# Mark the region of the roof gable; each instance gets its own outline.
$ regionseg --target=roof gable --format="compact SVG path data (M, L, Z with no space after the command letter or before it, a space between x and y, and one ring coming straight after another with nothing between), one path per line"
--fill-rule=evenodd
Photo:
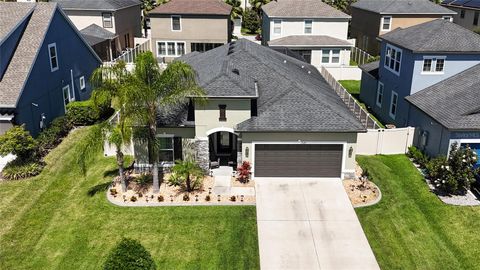
M89 10L110 11L114 11L134 6L141 5L141 2L137 0L49 0L52 2L56 2L60 5L62 9L67 10Z
M162 14L169 15L167 14L180 15L186 14L209 15L230 15L232 7L221 0L194 0L196 1L188 0L172 0L168 2L160 5L148 13L151 14Z
M319 0L279 0L275 1L272 1L261 8L268 17L280 17L309 18L342 18L347 19L352 17L335 8Z

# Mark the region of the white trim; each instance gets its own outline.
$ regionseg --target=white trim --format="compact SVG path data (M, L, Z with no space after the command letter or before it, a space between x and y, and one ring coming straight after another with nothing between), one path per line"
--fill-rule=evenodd
M82 75L79 79L79 84L80 90L84 90L86 88L85 77L83 76Z
M304 34L307 35L312 35L313 33L313 19L305 19L303 22ZM311 23L310 31L312 32L308 33L306 31L306 22L308 21L312 22Z
M395 120L396 116L396 114L398 111L398 93L392 90L391 99L390 101L389 114L390 117ZM394 96L396 96L395 109L395 114L390 113L392 112L392 111Z
M0 121L10 121L15 117L12 115L8 115L4 116L0 116Z
M382 105L384 98L384 84L382 82L378 81L376 95L376 104L380 109L382 106ZM378 101L379 93L380 93L379 89L380 91L380 85L382 90L381 93L381 98L382 96L380 103Z
M381 31L391 31L392 21L393 23L393 17L391 16L382 16L381 21ZM383 27L384 25L384 19L386 18L390 18L389 28L388 29L384 29Z
M272 22L273 22L272 33L273 36L281 36L283 32L283 21L280 19L273 19ZM279 21L280 23L280 33L275 33L275 21Z
M458 146L461 146L461 144L468 144L473 143L477 144L480 143L480 139L450 139L447 153L447 159L449 156L451 147L454 142L458 143ZM480 157L476 157L479 158L480 158Z
M211 135L212 134L219 132L226 132L231 133L236 135L240 135L237 133L236 134L233 128L223 127L218 127L216 128L211 129L206 132L207 137Z
M67 111L67 108L66 107L72 100L71 101L70 90L70 85L66 85L62 87L62 93L61 91L62 96L62 100L64 104L64 108L66 114ZM67 89L68 98L68 102L66 105L65 100L65 94L64 90Z
M182 30L182 16L180 15L172 15L170 16L171 24L171 31L174 32L181 32ZM180 28L179 30L174 30L173 27L173 18L179 18L179 22Z
M446 56L424 56L423 59L421 69L421 74L424 75L440 75L444 74L445 70L446 58ZM437 60L439 60L439 59L444 61L442 71L436 71ZM428 60L426 59L431 60L431 62L430 71L424 71L424 68L425 60Z
M347 157L347 141L308 141L298 140L296 141L252 141L251 144L251 152L250 150L252 169L251 167L252 179L255 179L255 149L257 144L285 144L289 145L314 144L339 145L342 145L342 155L341 174L340 179L344 179L345 172L352 172L345 170L345 165ZM321 178L319 177L303 177L306 179L317 178ZM337 178L335 177L325 177L328 178ZM281 177L274 177L277 178L283 178ZM292 178L290 177L284 177L287 178ZM263 178L265 177L260 177Z
M157 40L156 43L156 53L157 57L179 57L187 53L186 50L186 42L184 41L170 41L172 40L167 41L161 40ZM175 55L169 55L168 52L168 43L172 43L176 44L174 45ZM179 43L183 43L184 45L184 54L178 54L177 45ZM159 52L159 45L160 43L164 43L165 45L165 55L161 55Z
M446 16L442 16L442 19L447 20L450 22L453 22L453 16L447 15Z
M51 69L51 72L57 71L59 68L58 54L57 52L56 43L50 43L52 44L48 44L48 52L50 65ZM55 52L55 56L53 57L52 57L51 52L51 48L53 47ZM52 62L52 58L54 58L55 58L56 66L55 68L53 67Z
M400 74L402 66L403 50L395 46L390 44L386 44L385 54L384 55L384 59L382 59L384 68L399 76L400 76ZM400 52L400 59L398 60L399 66L399 68L397 72L395 69L395 64L393 68L394 69L390 68L391 57L388 53L388 50L389 48L395 50L395 58L393 58L395 62L397 62L396 57L397 52ZM389 59L389 62L387 66L385 63L388 55Z

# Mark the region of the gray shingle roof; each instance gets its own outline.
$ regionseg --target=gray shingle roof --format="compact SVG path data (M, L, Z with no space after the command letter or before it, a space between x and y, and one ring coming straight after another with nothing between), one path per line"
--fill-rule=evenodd
M141 2L137 0L50 0L50 2L58 2L62 9L67 10L93 10L110 11L114 11L137 5L141 5Z
M405 99L447 128L453 130L480 130L480 105L479 101L480 93L480 64L414 94Z
M352 17L332 7L325 3L320 0L279 0L275 1L272 1L261 8L268 17L286 17L303 18L343 18L347 19Z
M372 76L376 78L378 78L378 74L379 66L380 61L372 61L374 62L367 63L359 66L360 69L364 72L368 73Z
M87 42L88 44L92 46L104 41L113 39L117 36L115 34L95 24L92 24L87 27L81 30L80 31L80 32L83 36Z
M230 15L232 7L221 0L171 0L170 2L160 5L151 11L150 10L150 14L191 14L214 15Z
M432 21L409 27L404 29L398 28L390 32L379 37L379 38L416 52L444 52L448 53L465 52L480 52L480 35L473 32L458 25L442 19L437 19Z
M18 23L22 21L30 14L34 7L34 4L26 3L9 2L5 2L1 4L0 13L0 43L2 43L3 39L7 37L16 27Z
M428 0L360 0L355 3L351 5L352 7L369 11L376 13L383 14L445 14L445 15L449 14L452 15L457 13L455 12L432 2Z
M207 52L179 59L188 63L196 70L199 84L211 96L229 96L256 95L255 81L258 89L258 115L236 126L238 131L262 132L266 131L317 132L356 132L364 130L363 126L349 110L338 96L323 78L315 67L293 58L247 40L241 39L234 43L227 44Z
M323 35L292 35L269 41L268 44L270 46L298 46L319 47L337 46L342 47L353 47L353 44L345 40Z

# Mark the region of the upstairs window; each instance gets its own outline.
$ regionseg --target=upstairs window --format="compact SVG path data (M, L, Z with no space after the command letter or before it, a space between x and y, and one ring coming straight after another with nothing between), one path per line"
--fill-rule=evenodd
M391 29L392 17L390 16L386 16L382 17L382 24L381 22L382 27L382 31L390 31Z
M304 33L306 34L310 34L312 33L313 21L311 20L305 20L304 23Z
M473 25L477 26L478 24L480 12L479 11L475 11L474 15L473 24Z
M177 15L175 16L171 16L171 27L172 31L181 31L181 17Z
M398 94L396 92L392 91L391 101L389 114L392 119L395 119L396 115L397 108L398 104Z
M400 74L401 61L402 55L402 50L391 45L387 45L386 48L384 66L387 69L398 75Z
M438 58L440 57L425 57L423 61L423 66L422 73L443 73L444 69L445 62L445 58L444 57Z
M282 29L281 30L282 25L282 21L280 20L274 20L273 22L274 26L274 30L273 31L275 35L281 35Z
M48 49L49 55L50 60L51 72L53 72L59 69L58 62L58 58L56 46L56 43L53 43L48 45Z
M219 105L219 120L220 122L224 122L227 121L226 114L226 105Z
M377 92L376 99L376 105L381 108L383 100L384 90L384 84L380 82L378 82Z
M112 17L112 13L102 13L103 25L104 28L112 28L113 26Z

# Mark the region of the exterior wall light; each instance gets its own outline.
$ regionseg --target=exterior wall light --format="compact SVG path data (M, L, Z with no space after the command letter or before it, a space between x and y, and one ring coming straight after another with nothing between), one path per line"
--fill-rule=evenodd
M348 152L348 157L351 158L352 158L353 152L353 148L351 145Z

